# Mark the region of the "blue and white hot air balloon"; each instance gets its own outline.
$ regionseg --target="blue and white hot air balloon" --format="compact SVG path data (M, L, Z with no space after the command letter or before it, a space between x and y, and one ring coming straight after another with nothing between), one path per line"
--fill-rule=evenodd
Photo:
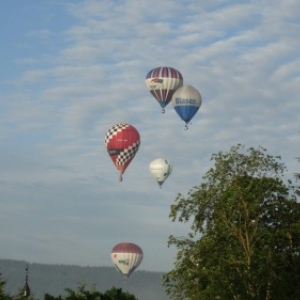
M202 99L201 95L198 90L193 87L189 85L184 85L176 90L172 97L172 104L175 110L180 117L185 123L185 129L188 129L188 124L190 121L192 119L199 109L202 103Z

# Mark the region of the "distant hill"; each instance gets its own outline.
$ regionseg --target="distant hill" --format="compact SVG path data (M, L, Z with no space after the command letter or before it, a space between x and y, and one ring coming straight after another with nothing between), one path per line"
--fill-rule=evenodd
M124 285L122 274L117 271L114 267L83 267L72 265L56 265L33 263L29 263L29 278L28 282L33 296L37 299L42 299L45 293L55 296L66 295L65 289L70 288L76 291L78 286L85 285L88 290L94 285L99 292L104 292L114 286L130 293L134 294L137 299L142 300L168 300L169 298L166 294L162 282L162 277L163 273L143 271L136 270L130 277L128 283ZM1 276L6 282L5 291L12 296L16 295L25 284L25 270L27 262L23 261L0 259L0 270Z

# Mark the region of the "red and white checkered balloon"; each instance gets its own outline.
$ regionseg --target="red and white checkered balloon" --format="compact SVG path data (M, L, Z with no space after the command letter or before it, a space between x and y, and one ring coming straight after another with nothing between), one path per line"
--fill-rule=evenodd
M123 123L119 123L112 126L107 132L105 138L105 144L108 152L115 166L120 174L120 182L122 179L122 175L125 171L128 166L131 162L137 152L139 148L140 142L140 136L136 128L129 124Z

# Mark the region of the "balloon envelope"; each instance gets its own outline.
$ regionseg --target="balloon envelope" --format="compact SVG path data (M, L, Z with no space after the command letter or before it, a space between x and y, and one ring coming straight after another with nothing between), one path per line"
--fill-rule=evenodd
M202 103L202 99L201 95L198 90L197 90L193 87L189 85L185 85L177 89L173 95L172 100L172 104L174 108L177 113L186 124L187 129L187 125L197 112L199 109Z
M179 71L174 68L170 67L157 67L148 72L145 82L147 87L151 93L161 106L162 112L166 111L164 109L171 100L174 93L177 89L183 85L183 79L182 75Z
M112 249L111 253L111 257L112 261L117 268L125 277L126 278L128 278L133 271L141 264L143 257L143 252L141 248L137 245L133 243L127 242L123 242L118 244Z
M122 175L134 157L138 150L140 145L140 136L136 128L131 125L124 123L119 123L112 126L107 132L105 138L105 144L108 152L115 166L120 174L120 180L122 180Z
M172 172L172 165L168 160L161 158L156 159L152 160L149 167L152 174L157 182L160 186L161 187L164 182Z

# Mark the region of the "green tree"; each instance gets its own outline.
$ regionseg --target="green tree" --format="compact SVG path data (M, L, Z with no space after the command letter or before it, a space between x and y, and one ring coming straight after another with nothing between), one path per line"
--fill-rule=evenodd
M296 191L289 180L286 184L283 179L286 168L280 161L280 157L274 157L267 154L265 149L261 147L245 150L243 145L239 144L226 153L213 154L214 167L209 170L203 178L203 183L189 191L187 197L179 194L175 202L171 207L170 217L172 221L187 222L191 225L190 231L187 237L169 236L169 245L175 246L178 250L173 269L164 276L164 286L172 299L181 299L208 300L212 299L239 300L289 300L300 299L300 288L299 284L300 274L300 206L297 202Z
M295 175L296 179L300 180L300 173L295 173ZM300 158L297 158L298 163L300 163Z
M63 299L60 295L57 297L51 295L47 293L44 295L44 300L63 300Z
M5 289L6 281L2 279L2 275L0 272L0 300L11 300L11 298L5 291Z
M112 287L111 289L106 291L104 294L104 296L109 297L106 299L111 300L137 300L135 296L127 292L122 291L122 289L120 288Z
M66 290L67 294L66 296L62 298L61 296L57 297L54 297L48 294L44 294L44 300L137 300L134 295L128 293L121 290L123 289L119 288L112 287L110 290L105 291L105 293L102 293L98 291L93 287L89 290L88 291L84 285L83 285L79 287L78 287L77 291L73 291L72 289L67 288Z

